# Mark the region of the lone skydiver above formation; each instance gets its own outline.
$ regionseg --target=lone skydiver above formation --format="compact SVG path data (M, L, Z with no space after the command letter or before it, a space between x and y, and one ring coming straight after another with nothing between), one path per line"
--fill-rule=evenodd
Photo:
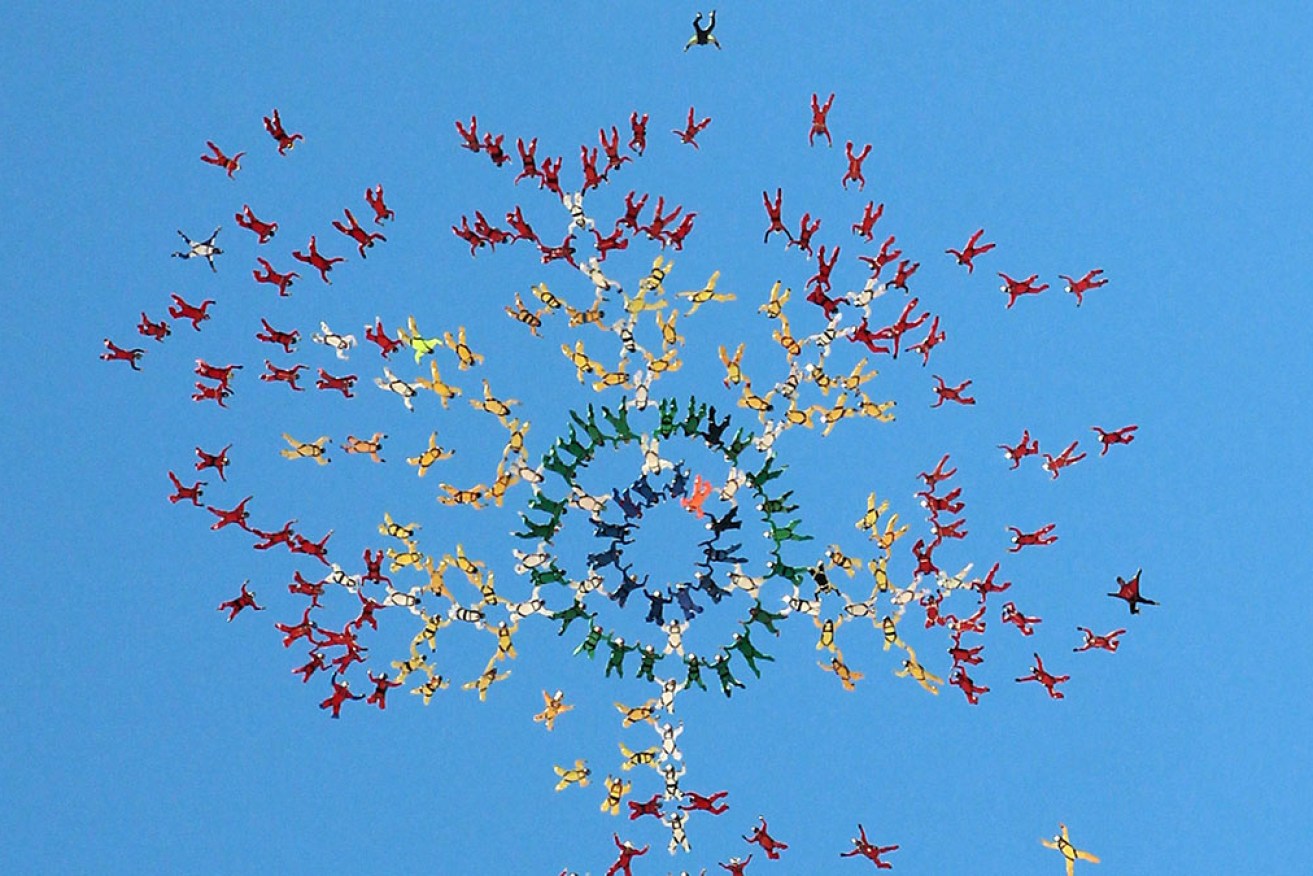
M709 24L704 29L701 24L703 16L699 10L692 23L695 32L683 48L686 53L694 45L703 46L710 44L715 46L718 50L722 48L713 33L716 25L716 11L712 10L709 17Z

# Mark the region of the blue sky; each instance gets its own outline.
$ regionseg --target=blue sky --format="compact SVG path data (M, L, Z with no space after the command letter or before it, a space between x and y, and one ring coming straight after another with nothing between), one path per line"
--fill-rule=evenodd
M1061 822L1114 873L1302 872L1310 713L1297 672L1310 655L1298 585L1309 560L1303 523L1308 349L1301 284L1309 238L1304 17L1295 3L1190 12L1168 3L949 6L720 4L717 34L725 48L683 52L693 6L564 4L345 12L239 4L204 12L163 5L111 12L24 3L0 13L0 110L10 231L0 238L12 327L0 351L6 429L3 569L15 623L0 645L5 872L287 872L602 873L613 859L612 832L654 846L634 874L721 869L761 813L790 848L779 862L756 854L748 873L858 872L866 863L839 859L860 821L901 873L1057 873L1061 860L1037 843ZM789 312L799 335L821 329L820 312L801 301L814 264L762 235L761 190L782 187L791 228L804 209L824 219L816 242L843 246L835 287L860 286L867 246L846 230L870 197L887 205L878 227L924 265L912 288L949 332L930 364L879 357L872 393L899 401L895 424L846 421L829 436L793 429L777 445L811 543L866 550L853 525L874 490L915 528L895 549L896 580L911 575L910 541L924 532L916 474L948 452L959 465L970 538L942 549L946 566L1003 564L1018 606L1045 619L1031 640L998 623L995 595L976 680L993 688L975 708L950 687L934 698L904 678L872 629L841 628L840 647L866 677L851 694L817 667L816 630L803 619L755 642L777 660L731 700L694 690L679 699L687 789L729 791L730 812L689 822L693 853L669 858L659 826L600 814L601 784L554 794L552 766L586 756L599 779L618 766L616 743L651 745L651 731L621 729L614 705L649 695L639 681L606 679L545 621L523 624L511 675L482 702L455 684L426 707L398 689L384 714L352 702L334 722L316 707L328 685L289 674L305 658L270 626L300 616L290 555L263 556L204 512L169 505L168 469L190 481L194 447L235 446L227 485L212 478L205 498L224 508L251 494L253 521L270 529L290 518L354 563L384 512L423 523L424 549L440 554L460 543L514 589L511 529L530 493L516 487L501 510L442 509L435 482L471 483L488 475L504 433L460 401L445 412L430 398L413 415L369 384L382 361L362 347L348 364L362 378L354 400L260 383L259 317L304 335L294 360L337 373L341 364L308 337L321 320L355 334L378 314L391 329L413 314L428 333L464 325L487 364L465 375L443 358L443 375L520 399L534 455L565 428L564 410L616 400L579 386L559 352L563 326L536 340L501 309L539 280L579 302L587 281L521 245L474 257L447 229L477 208L495 220L516 205L554 238L567 217L551 199L461 148L452 122L477 114L481 129L540 139L539 156L564 155L567 180L578 179L577 149L636 110L651 114L648 152L587 201L607 226L631 187L699 212L668 285L697 289L715 269L738 300L682 318L684 368L656 384L662 394L699 396L751 423L722 385L716 345L746 343L745 369L766 387L785 373L760 305L777 278L795 290ZM1012 473L996 448L1028 427L1048 451L1134 421L1138 440L1050 479L1031 461ZM326 469L278 458L282 431L301 437L389 432L386 466L341 455ZM349 256L328 287L306 273L283 300L248 278L259 254L283 268L313 232L326 252ZM327 223L380 182L397 217L364 261ZM686 518L663 508L632 550L647 569L695 557ZM218 301L201 333L177 322L164 345L134 335L140 311L159 319L171 293ZM244 364L227 411L191 402L194 358ZM453 635L438 650L457 683L481 670L491 637ZM219 272L171 258L178 228L201 238L221 224ZM369 646L379 666L404 656L414 619L392 610ZM1021 684L1034 650L1071 678L1061 703ZM931 410L930 373L974 381L976 407ZM811 92L834 93L834 149L806 145ZM1039 274L1055 288L1005 311L994 273ZM435 428L458 455L421 481L404 463ZM969 276L942 252L981 226L997 245ZM1058 544L1009 556L1004 527L1057 522ZM1072 654L1077 626L1130 629L1118 654ZM1104 592L1141 566L1152 606L1133 618ZM873 144L864 193L841 189L844 140ZM924 632L913 609L906 636L932 670L948 675L942 631ZM248 578L268 611L225 623L214 607ZM1096 267L1111 279L1078 310L1056 277ZM104 337L148 349L141 374L96 360ZM259 122L273 106L306 140L281 158ZM638 241L606 262L631 286L658 250ZM248 154L234 180L198 161L207 139ZM263 248L228 218L245 203L281 227ZM556 687L576 705L549 734L529 718ZM674 140L690 105L713 119L696 152ZM711 639L735 629L742 601L707 612ZM635 773L633 800L659 790L654 776ZM643 630L631 607L616 629Z

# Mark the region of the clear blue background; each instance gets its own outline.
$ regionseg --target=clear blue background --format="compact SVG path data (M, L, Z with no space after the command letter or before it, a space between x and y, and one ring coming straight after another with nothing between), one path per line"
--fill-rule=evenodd
M0 177L8 212L0 247L8 312L0 369L8 634L0 640L0 870L7 872L268 872L602 873L613 858L612 830L654 847L634 874L698 869L752 850L738 839L763 813L789 852L748 872L856 873L868 865L838 858L860 821L903 873L1060 873L1060 858L1037 843L1063 820L1108 873L1306 873L1308 746L1306 550L1309 226L1307 8L1295 3L1190 7L1178 3L724 4L718 7L723 48L681 52L694 8L670 3L395 6L383 12L235 3L217 6L10 4L0 14ZM599 778L618 764L615 741L645 747L649 736L620 730L612 701L639 699L637 683L607 684L542 624L525 625L512 675L483 702L451 689L426 709L398 690L384 715L352 703L336 722L314 707L327 691L288 674L301 660L268 625L299 612L283 588L293 567L167 500L169 467L189 479L193 446L237 445L227 487L212 478L207 498L224 507L253 492L254 522L271 528L290 517L352 559L385 509L425 523L425 549L440 553L459 540L507 579L515 499L499 512L450 512L431 503L437 472L420 482L401 463L434 429L458 451L445 480L483 479L498 431L468 409L407 414L371 386L373 350L353 354L361 399L289 395L259 382L258 316L307 335L295 359L338 373L338 362L307 339L321 318L342 332L415 314L426 331L467 325L497 392L523 399L535 453L551 439L563 406L603 399L577 386L553 339L537 342L500 310L538 279L583 293L582 280L520 248L472 259L447 227L478 208L494 219L519 202L539 229L565 227L559 206L459 147L452 121L478 114L481 129L540 138L539 156L564 154L567 184L578 176L577 147L636 109L651 114L648 155L590 199L590 212L609 217L631 186L700 212L672 285L694 289L715 269L738 300L687 320L686 367L658 388L723 400L715 344L747 340L746 368L763 385L783 375L758 306L777 277L801 291L813 264L762 242L761 189L782 186L790 226L804 208L825 219L816 241L843 244L839 288L861 282L848 228L869 196L889 205L879 227L925 264L913 287L950 333L928 370L975 382L976 408L930 411L929 376L915 361L880 362L873 393L899 399L897 424L845 423L829 438L793 431L779 443L811 533L860 551L852 525L872 489L916 521L915 474L947 451L960 463L971 539L943 550L946 565L1006 558L1004 526L1058 521L1058 545L1005 560L1019 606L1046 619L1032 642L994 623L976 679L994 690L974 709L952 688L933 698L893 672L870 631L840 630L845 656L868 676L851 695L815 667L814 628L797 625L763 646L778 662L729 703L717 695L681 697L688 789L729 791L730 813L690 823L694 854L667 859L662 830L599 814L600 788L553 794L551 765L587 756ZM285 301L247 279L257 248L228 218L244 202L281 229L262 253L281 268L314 231L326 252L351 255L328 287L305 275ZM1132 421L1139 440L1050 481L1034 465L1009 473L996 448L1029 427L1049 449ZM213 320L150 348L141 375L96 360L104 336L132 346L139 311L160 317L170 293L219 299ZM393 435L388 469L344 457L324 471L278 459L281 430L303 437L378 429ZM1099 265L1112 280L1079 310L1056 289L1005 312L992 273L1078 274ZM1154 607L1132 620L1120 654L1070 654L1077 623L1106 631L1129 620L1105 590L1141 565ZM379 181L398 217L364 263L327 224ZM194 357L247 363L228 412L189 402ZM168 258L178 228L200 237L222 223L220 273ZM1071 677L1063 703L1009 680L1026 672L1033 648ZM981 225L999 245L969 278L942 253ZM874 143L864 195L840 190L843 140ZM829 123L840 147L806 147L811 92L838 92ZM246 577L271 611L226 624L214 609ZM440 642L458 681L477 674L491 639ZM306 141L280 159L259 122L274 105ZM207 139L248 154L235 181L196 160ZM528 719L557 686L578 706L549 734ZM696 153L673 140L690 104L714 120ZM411 618L386 617L376 657L401 656ZM613 262L633 283L654 250L637 246ZM948 674L939 639L909 635L933 669ZM794 304L795 327L817 330L816 309Z

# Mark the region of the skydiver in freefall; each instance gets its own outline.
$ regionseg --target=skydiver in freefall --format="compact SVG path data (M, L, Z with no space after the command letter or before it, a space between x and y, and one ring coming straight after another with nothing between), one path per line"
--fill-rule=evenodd
M722 47L713 33L716 25L716 13L713 9L710 14L708 26L703 28L701 23L703 15L699 10L692 23L695 32L683 48L686 53L690 47L696 46L714 45L719 51Z

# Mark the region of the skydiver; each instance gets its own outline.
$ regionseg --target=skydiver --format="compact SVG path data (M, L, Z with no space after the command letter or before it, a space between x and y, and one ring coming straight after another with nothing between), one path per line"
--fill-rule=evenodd
M355 397L351 390L358 378L357 375L334 376L327 373L322 368L318 368L318 377L315 385L318 390L338 390L347 398Z
M344 209L345 217L349 223L349 227L334 219L331 224L342 233L354 240L357 244L359 253L362 259L366 257L365 250L373 246L376 240L386 241L386 237L379 233L371 233L364 230L360 225L349 209Z
M726 648L726 652L735 650L739 651L756 677L760 678L761 674L756 662L759 659L774 662L774 658L762 652L754 646L749 637L746 628L743 633L736 632L732 634L731 643Z
M367 676L376 687L366 700L367 704L377 704L380 710L386 709L386 697L388 689L401 686L402 682L398 680L391 680L386 672L380 676L375 676L374 672L368 671Z
M191 305L176 294L170 294L173 302L168 308L169 315L175 319L184 319L191 322L194 330L200 331L200 322L210 319L208 308L217 302L211 299L206 299L198 305Z
M641 477L636 480L631 484L630 489L642 498L646 506L650 508L660 504L661 500L660 494L653 488L648 480L648 476L645 472Z
M633 200L636 192L632 190L625 195L625 212L616 222L615 227L616 231L626 227L637 233L641 227L638 223L638 218L647 202L649 195L645 193L638 201Z
M455 121L455 126L458 133L462 139L461 147L473 152L479 152L483 148L478 136L477 125L477 117L472 115L469 125L468 131L459 119Z
M649 681L656 682L654 672L656 663L664 659L664 655L657 652L653 645L645 645L640 649L641 653L640 664L635 677Z
M930 525L931 533L935 538L936 542L942 541L946 538L964 538L969 535L962 527L967 524L965 519L954 520L949 523L943 523L936 517L931 517ZM893 521L898 520L898 515L894 514L888 528L894 526Z
M630 865L632 859L646 854L650 848L646 844L642 849L638 849L626 840L622 843L617 834L612 834L616 846L619 850L619 855L617 859L606 871L605 876L614 876L622 872L626 876L632 876Z
M294 574L294 582L288 585L288 591L295 595L309 596L311 600L310 609L322 607L319 599L324 594L326 581L322 580L313 582L304 578L298 569Z
M471 257L475 257L477 249L487 244L480 234L475 229L470 227L468 217L462 215L460 227L451 226L452 233L464 241L470 246Z
M198 447L194 448L198 458L194 468L198 471L208 468L213 468L217 470L221 479L226 482L226 466L230 463L226 452L233 446L229 444L216 454L209 454Z
M955 666L950 676L949 684L961 688L970 705L978 705L980 694L990 692L990 687L976 685L964 669L960 666Z
M933 375L938 385L933 388L938 400L930 406L937 409L946 401L952 401L964 405L972 405L976 403L974 398L962 395L963 391L974 381L968 380L954 387L948 387L940 375Z
M666 233L663 244L669 244L677 251L682 251L683 243L685 239L692 231L697 212L691 211L685 214L677 227Z
M698 565L706 565L707 571L700 571L696 573L696 583L692 588L705 592L714 604L718 604L724 598L730 595L731 591L720 587L714 579L710 566L710 562L717 562L723 560L711 560L709 553L706 560ZM742 562L741 558L734 558L724 562ZM708 543L704 542L699 545L707 548Z
M1039 451L1039 443L1037 439L1032 439L1027 428L1021 437L1020 441L1016 446L998 445L998 449L1003 449L1005 457L1012 463L1011 470L1018 468L1022 459L1030 455L1037 455Z
M695 122L694 107L690 106L688 114L686 126L683 130L673 128L672 131L682 143L693 146L695 149L699 148L695 138L702 131L712 122L710 117Z
M621 677L623 677L623 667L624 659L628 653L637 650L637 645L627 645L622 637L616 637L606 640L610 653L605 669L605 674L608 678L613 670Z
M922 499L922 504L930 513L932 518L937 518L939 513L958 514L965 508L965 503L957 499L963 489L959 487L942 496L937 496L928 490L918 492L914 494Z
M210 401L217 402L219 407L227 407L223 401L232 394L232 390L225 383L221 383L217 386L208 386L197 380L196 389L192 395L192 402L201 402Z
M828 296L829 284L827 269L825 276L825 286L818 284L811 289L806 297L807 302L820 306L829 324L824 332L805 338L803 342L813 341L817 344L818 352L823 360L829 356L831 342L841 335L848 338L856 329L849 329L839 332L837 326L840 319L837 313L839 305L843 299L835 299ZM822 247L819 258L823 257L826 248ZM837 259L838 250L836 247L835 255Z
M928 310L915 319L910 319L911 313L919 303L919 298L913 296L907 302L899 317L892 324L877 332L877 336L892 339L893 343L893 358L897 358L900 349L901 339L906 332L919 327L931 316ZM891 282L891 287L895 284Z
M407 410L414 412L412 400L417 395L419 386L402 380L385 367L384 372L384 377L376 377L374 383L381 389L394 393L401 397Z
M539 184L539 189L546 189L559 197L564 194L560 185L559 174L563 164L563 157L556 157L555 162L550 158L544 159L540 167Z
M968 269L968 273L972 273L974 268L973 262L974 258L995 248L996 243L976 244L984 232L982 228L973 233L962 250L950 249L945 250L945 253L954 255L958 265L965 265Z
M615 707L623 716L622 727L627 728L641 722L646 722L656 727L655 711L656 699L650 699L641 705L630 707L618 701L614 703Z
M853 849L844 853L840 853L840 857L849 857L862 856L873 862L878 869L892 869L892 864L879 859L881 855L899 849L898 845L883 847L876 846L868 841L863 826L859 823L859 838L852 838Z
M367 568L366 573L361 576L362 582L370 582L391 585L391 579L381 573L381 565L384 555L383 550L372 551L366 547L363 552L363 560ZM376 444L378 438L387 437L379 433L375 433Z
M848 337L850 342L864 344L871 353L878 354L890 353L891 349L886 346L874 343L882 338L881 332L870 330L868 319L864 317L862 321L858 326L854 327Z
M1130 444L1135 438L1134 432L1138 430L1138 425L1133 424L1110 431L1106 431L1098 427L1091 427L1097 434L1102 447L1099 455L1103 457L1114 444Z
M1083 304L1083 294L1091 289L1102 287L1108 283L1107 278L1095 279L1104 273L1102 269L1097 269L1087 272L1079 281L1066 275L1059 275L1060 278L1068 281L1064 291L1076 295L1078 307Z
M683 613L685 622L691 621L699 614L703 612L704 608L693 601L689 586L685 583L679 583L671 592Z
M1040 839L1041 844L1046 848L1058 850L1064 857L1067 876L1074 876L1075 861L1081 860L1093 863L1099 863L1100 859L1087 851L1076 849L1070 841L1067 826L1060 823L1060 833L1050 840Z
M827 262L826 257L826 247L822 245L817 255L817 268L815 274L808 279L807 283L828 292L831 288L830 275L837 261L841 248L837 246L833 249L832 254ZM827 312L826 317L830 318L833 314Z
M1143 597L1140 593L1140 579L1143 569L1139 569L1131 579L1126 580L1118 576L1116 580L1119 588L1117 592L1106 594L1109 596L1122 599L1128 603L1131 614L1139 614L1139 604L1158 605L1155 601Z
M680 804L678 808L683 811L689 812L696 811L706 811L713 815L720 815L729 809L728 804L719 802L728 795L729 791L720 791L709 796L705 796L692 791L685 791L683 795L688 798L688 802Z
M308 253L304 253L298 250L293 251L292 256L297 260L310 265L318 271L323 282L332 285L327 275L335 264L345 261L345 257L324 257L318 252L316 236L312 235L309 240Z
M962 665L979 665L983 662L983 658L980 654L984 646L964 647L960 644L961 638L965 631L959 632L955 631L953 635L953 645L949 648L948 652L954 663L955 668Z
M747 859L742 859L737 856L732 856L728 862L718 862L719 866L731 874L731 876L745 876L745 870L747 865L752 859L751 853Z
M863 214L859 222L852 225L852 231L870 243L873 239L873 226L881 217L885 206L882 202L877 208L874 201L869 201L864 208Z
M646 815L654 816L660 819L663 815L660 809L661 807L662 795L658 792L652 795L647 801L642 802L628 801L629 813L629 820L635 820L640 817Z
M658 201L654 209L654 216L647 225L640 228L651 240L658 240L664 244L666 227L678 217L682 210L682 205L678 205L668 213L663 214L664 206L664 196L659 196Z
M266 382L285 382L295 391L305 391L302 387L298 386L299 372L307 366L303 364L297 364L287 369L274 366L267 358L265 361L266 373L260 375L259 380Z
M278 222L268 223L264 222L255 217L249 205L243 204L243 212L234 214L236 223L241 227L252 231L258 235L258 244L263 244L275 236L278 226Z
M869 281L878 280L884 266L898 259L902 254L902 250L893 248L896 241L896 235L890 235L883 243L877 255L873 257L862 255L857 259L867 265L871 272Z
M933 550L940 542L936 540L927 545L923 539L918 539L912 548L912 552L918 563L915 575L936 575L940 570L933 562Z
M769 859L776 860L780 858L779 850L784 850L788 848L787 844L774 839L767 831L767 823L764 816L759 816L760 824L752 829L751 834L743 837L747 842L759 844L763 849Z
M1056 457L1049 454L1043 454L1045 461L1041 468L1051 473L1053 479L1058 479L1061 469L1076 463L1087 456L1083 452L1077 455L1072 455L1078 445L1078 441L1073 441Z
M1034 681L1043 685L1052 699L1064 699L1064 694L1056 689L1057 685L1061 684L1069 680L1069 675L1054 676L1044 669L1040 656L1036 652L1035 656L1035 664L1031 669L1031 674L1016 679L1017 682L1027 682Z
M158 342L163 342L164 338L172 333L168 323L162 320L158 322L152 322L143 310L137 329L140 335L152 338Z
M249 579L242 583L239 595L220 604L217 610L221 611L229 610L227 621L231 622L243 609L249 608L256 611L262 611L266 608L256 604L254 592L248 591Z
M168 497L170 502L174 504L180 501L189 501L196 507L201 507L200 501L206 482L198 482L189 487L183 485L174 472L170 470L168 476L174 487L174 493Z
M473 230L478 237L489 246L490 250L495 251L496 245L514 242L513 237L509 232L491 225L480 211L475 210L475 224Z
M343 335L333 332L325 322L320 321L320 331L313 334L311 340L315 343L323 344L335 350L337 358L344 360L349 358L348 350L358 344L354 335Z
M491 133L485 133L482 142L483 149L496 166L500 167L510 161L510 156L506 154L502 146L505 135L500 133L494 137Z
M1032 532L1026 533L1015 527L1010 526L1006 528L1013 533L1011 540L1013 547L1009 548L1009 552L1016 553L1026 546L1046 546L1058 541L1058 536L1050 534L1057 524L1051 522Z
M581 145L581 166L584 177L584 181L580 191L576 197L580 197L589 190L599 188L601 183L608 181L606 170L598 171L596 164L598 159L598 148L594 147L590 152L586 145Z
M732 689L736 687L741 689L747 686L733 677L728 656L723 652L718 654L710 661L706 665L716 671L723 693L728 699L732 694Z
M1001 584L994 584L994 578L1000 567L1000 563L995 563L985 577L970 582L970 586L980 594L980 599L983 604L990 592L1004 592L1012 586L1012 582L1008 581Z
M845 148L846 157L848 162L848 167L842 180L842 186L846 189L849 181L859 183L859 190L864 189L865 181L861 165L870 153L872 147L869 143L865 145L861 153L854 154L852 141L847 141Z
M716 25L716 10L711 10L709 18L709 22L706 28L703 28L701 23L703 15L699 10L692 23L695 32L683 48L686 53L692 46L714 45L719 51L722 47L713 33Z
M443 339L445 345L457 355L459 369L463 371L480 364L484 361L484 356L473 351L467 343L465 326L458 326L458 330L454 339L451 332L444 332Z
M944 684L943 679L928 670L916 659L915 653L910 647L906 649L909 655L902 663L902 668L893 674L897 677L910 677L918 683L923 689L932 694L937 695L939 691L938 686Z
M613 250L623 250L628 247L629 241L623 238L623 229L617 227L611 234L604 236L595 229L591 229L595 237L599 261L604 261L607 253Z
M833 147L832 139L827 124L827 117L836 95L832 92L824 104L820 104L818 94L814 92L811 98L811 107L812 117L811 126L808 136L809 146L814 145L814 137L819 134L825 136L828 146Z
M590 627L589 632L581 642L575 649L573 653L577 655L583 653L591 659L595 657L596 647L601 641L605 633L604 629L595 624Z
M895 275L888 283L888 288L893 289L899 289L908 293L907 281L920 267L920 262L913 262L909 259L905 259L899 262Z
M1126 629L1119 629L1104 635L1096 635L1090 629L1078 626L1077 630L1083 633L1084 641L1081 647L1074 648L1072 652L1081 652L1093 649L1100 649L1115 653L1119 646L1118 637L1126 633Z
M205 258L213 273L218 271L214 263L214 256L222 254L223 250L214 245L214 241L221 229L217 227L206 241L193 241L180 230L176 230L178 234L184 241L188 250L171 253L173 257L185 259L198 258Z
M331 717L335 719L340 718L340 710L344 702L348 700L356 700L365 699L364 695L355 695L351 694L348 683L339 683L335 678L332 682L333 692L330 696L319 704L321 709L332 709Z
M542 693L544 701L544 708L542 712L533 716L533 720L544 724L548 731L554 730L554 721L566 711L572 710L575 706L564 703L562 691L558 690L550 696L544 689Z
M485 701L487 693L491 685L506 678L511 674L511 669L500 673L496 668L495 660L489 663L483 672L475 679L462 685L462 690L477 690L480 702Z
M318 624L309 618L312 608L317 606L312 605L305 608L300 623L294 624L274 623L275 629L285 634L282 642L285 648L289 647L296 641L302 638L307 638L313 645L314 641L313 635L318 629Z
M140 371L139 361L146 351L142 348L121 348L108 338L103 340L107 352L100 354L99 359L106 361L126 361L133 370Z
M804 212L800 221L800 228L797 238L790 236L790 240L786 245L786 249L796 245L810 258L813 254L811 239L821 225L821 219L812 220L810 212Z
M214 142L206 140L206 144L212 154L200 156L200 160L206 163L220 167L226 171L228 178L232 179L235 172L240 169L239 161L246 152L240 152L229 158Z
M521 208L518 204L512 212L508 212L505 217L512 230L508 239L509 244L522 240L526 240L539 245L541 242L537 234L524 217Z
M259 271L253 271L253 277L257 282L277 285L280 297L288 297L287 289L293 284L293 280L300 276L297 272L278 273L268 261L262 258L256 258L265 271L262 275Z
M635 110L630 117L631 137L627 145L629 149L636 152L641 156L645 150L646 144L646 128L648 121L648 113L641 116Z
M1013 602L1009 601L1003 605L1000 620L1004 623L1010 623L1016 626L1023 636L1031 636L1034 632L1033 625L1043 622L1041 618L1027 616L1018 610Z
M382 225L385 220L393 220L395 216L394 211L388 208L384 200L383 186L379 184L372 189L366 189L364 196L365 200L374 212L374 224Z
M307 683L317 671L328 671L330 667L322 651L315 647L309 653L309 658L306 663L291 670L291 674L300 674L303 684Z
M293 148L298 140L304 140L303 134L297 133L288 135L281 121L278 109L274 108L270 116L263 117L264 128L277 141L279 154L284 155Z
M664 608L674 600L664 592L644 589L644 594L649 601L649 610L645 620L660 626L665 626Z
M1034 274L1023 280L1016 280L999 271L998 276L1005 281L999 290L1008 295L1009 300L1005 309L1011 309L1017 299L1023 295L1038 294L1048 289L1049 284L1035 285L1038 275Z
M782 189L777 187L774 202L772 202L764 190L762 194L763 200L770 224L765 234L763 242L768 242L770 234L777 232L785 233L787 239L792 243L793 237L782 221Z
M575 249L573 245L574 233L569 233L561 244L556 246L549 246L539 243L542 264L547 264L556 260L564 260L573 267L579 267L574 259Z
M607 161L607 166L604 173L617 169L624 163L633 161L631 157L619 155L619 133L616 127L612 125L610 141L606 137L604 129L599 129L599 139Z
M330 565L327 559L326 543L333 533L332 529L317 542L312 541L307 537L299 534L294 536L292 541L289 545L289 550L294 553L302 554L316 558L325 565Z
M742 528L742 522L737 519L737 505L733 505L722 517L717 517L713 514L709 514L710 519L705 527L713 533L713 537L718 537L725 532ZM714 418L714 407L711 414ZM725 422L728 423L728 415Z

